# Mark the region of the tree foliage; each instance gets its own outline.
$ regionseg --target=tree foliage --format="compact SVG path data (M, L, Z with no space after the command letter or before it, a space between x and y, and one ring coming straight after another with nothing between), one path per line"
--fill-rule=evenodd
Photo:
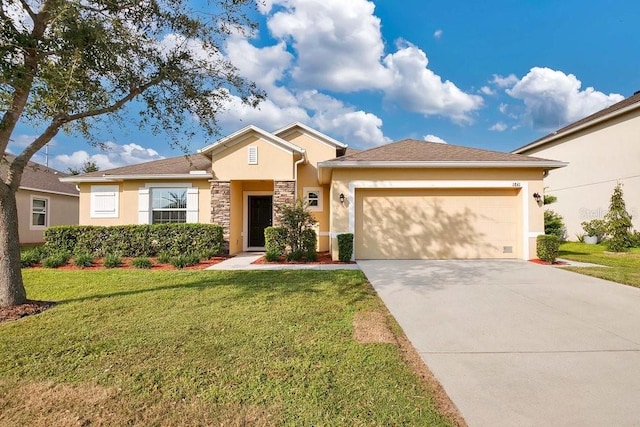
M609 237L606 243L609 250L616 252L621 252L626 250L633 246L634 242L634 236L632 232L632 216L627 212L625 202L623 196L622 186L619 182L614 189L610 201L609 210L605 216L605 220L607 225L607 232Z
M96 125L111 121L128 125L125 109L136 114L132 120L158 134L171 144L185 148L197 128L213 135L218 129L216 118L232 96L251 106L256 106L265 95L253 84L244 79L223 55L225 40L233 34L251 32L256 28L249 15L255 6L254 0L217 0L206 3L181 0L2 0L0 5L0 147L5 154L18 123L32 126L40 135L10 162L0 181L0 306L18 304L26 299L21 277L17 230L17 211L15 197L26 164L31 157L61 131L81 135L94 144L100 144L93 131Z
M545 210L544 215L544 227L546 235L553 235L557 236L561 240L563 240L565 236L565 225L562 216L554 211L550 210Z
M290 253L295 254L294 257L298 256L302 257L305 250L310 248L305 248L305 244L304 232L308 229L312 229L316 222L312 214L309 212L307 207L302 200L298 200L292 204L284 204L277 207L277 212L280 218L281 227L285 230L286 242L290 249ZM314 248L315 251L315 243Z
M78 169L71 167L68 168L69 173L72 175L78 175L82 173L86 173L99 171L100 170L96 163L94 161L88 160L83 164L83 166L82 167Z

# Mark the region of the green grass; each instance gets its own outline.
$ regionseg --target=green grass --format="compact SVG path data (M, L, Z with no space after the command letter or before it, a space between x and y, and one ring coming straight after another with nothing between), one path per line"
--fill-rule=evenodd
M600 244L596 245L590 245L582 243L567 242L561 245L559 256L566 259L597 264L605 267L592 267L584 268L566 267L566 269L580 273L613 281L637 287L640 287L640 248L634 248L625 253L612 253L606 252L605 246Z
M205 272L113 270L80 271L23 270L29 298L58 301L57 305L41 314L0 324L0 425L328 425L451 425L435 408L432 393L407 364L396 344L358 344L353 337L353 318L356 312L385 310L360 271Z

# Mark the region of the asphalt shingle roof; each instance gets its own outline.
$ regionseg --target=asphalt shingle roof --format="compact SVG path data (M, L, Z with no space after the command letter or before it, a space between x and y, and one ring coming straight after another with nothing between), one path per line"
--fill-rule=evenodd
M137 175L160 174L188 174L192 171L198 171L196 170L211 172L211 159L201 153L192 154L174 157L121 167L82 174L77 176L82 178L91 177L97 177L119 175Z
M345 162L383 162L387 161L394 162L486 162L546 162L550 160L528 156L453 145L409 139L403 140L344 156L331 161L336 163Z
M20 187L43 191L54 192L72 195L78 195L79 193L76 188L75 184L59 182L59 178L69 176L69 175L33 162L29 162L24 170L20 184ZM8 164L16 158L13 155L5 153L4 158L0 163L0 169L5 177L9 166Z

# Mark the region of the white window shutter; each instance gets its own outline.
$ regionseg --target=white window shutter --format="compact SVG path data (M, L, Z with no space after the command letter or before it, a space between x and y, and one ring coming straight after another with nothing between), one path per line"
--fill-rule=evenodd
M199 219L198 211L199 203L199 189L196 187L192 187L187 189L187 202L186 223L197 223Z
M97 185L91 186L90 205L90 216L93 218L117 218L119 215L119 186L114 186Z
M150 192L149 188L140 187L138 194L138 224L147 224L151 223L150 212L149 213L150 205Z

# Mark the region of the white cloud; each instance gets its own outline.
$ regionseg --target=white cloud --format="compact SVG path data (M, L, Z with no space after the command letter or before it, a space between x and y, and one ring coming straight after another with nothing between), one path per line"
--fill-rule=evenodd
M466 123L473 122L469 114L483 105L482 97L465 93L449 80L443 82L440 76L427 68L428 58L422 50L408 43L404 48L400 48L396 53L388 55L384 60L385 64L393 73L394 84L386 89L386 97L406 109L426 115L442 115L460 123Z
M511 88L506 91L511 97L522 100L525 105L524 119L533 127L539 129L556 129L609 106L625 98L621 95L612 93L608 95L598 91L591 87L581 90L582 83L572 74L568 74L548 68L534 67L521 79L516 82Z
M505 131L508 127L508 125L501 121L500 121L489 127L489 130L498 132L502 132Z
M495 90L494 90L488 86L483 86L480 88L480 92L486 95L491 96L496 94Z
M443 34L443 30L439 29L438 29L434 32L433 36L435 39L439 39L441 38Z
M500 103L498 109L501 113L506 114L508 110L509 107L508 104L504 103Z
M430 142L440 143L445 144L449 144L445 140L435 135L429 134L423 137L424 140Z
M502 88L509 87L516 83L518 80L517 76L513 74L507 75L509 76L504 77L500 75L495 74L494 73L493 78L490 82L497 86Z
M153 160L157 160L165 158L152 148L146 148L134 143L119 145L109 141L104 143L106 149L99 153L91 154L83 150L76 151L69 155L65 154L53 156L49 161L49 166L61 171L66 172L69 168L80 169L88 161L95 162L100 170L104 170L122 166L131 165ZM43 163L41 154L35 161Z

